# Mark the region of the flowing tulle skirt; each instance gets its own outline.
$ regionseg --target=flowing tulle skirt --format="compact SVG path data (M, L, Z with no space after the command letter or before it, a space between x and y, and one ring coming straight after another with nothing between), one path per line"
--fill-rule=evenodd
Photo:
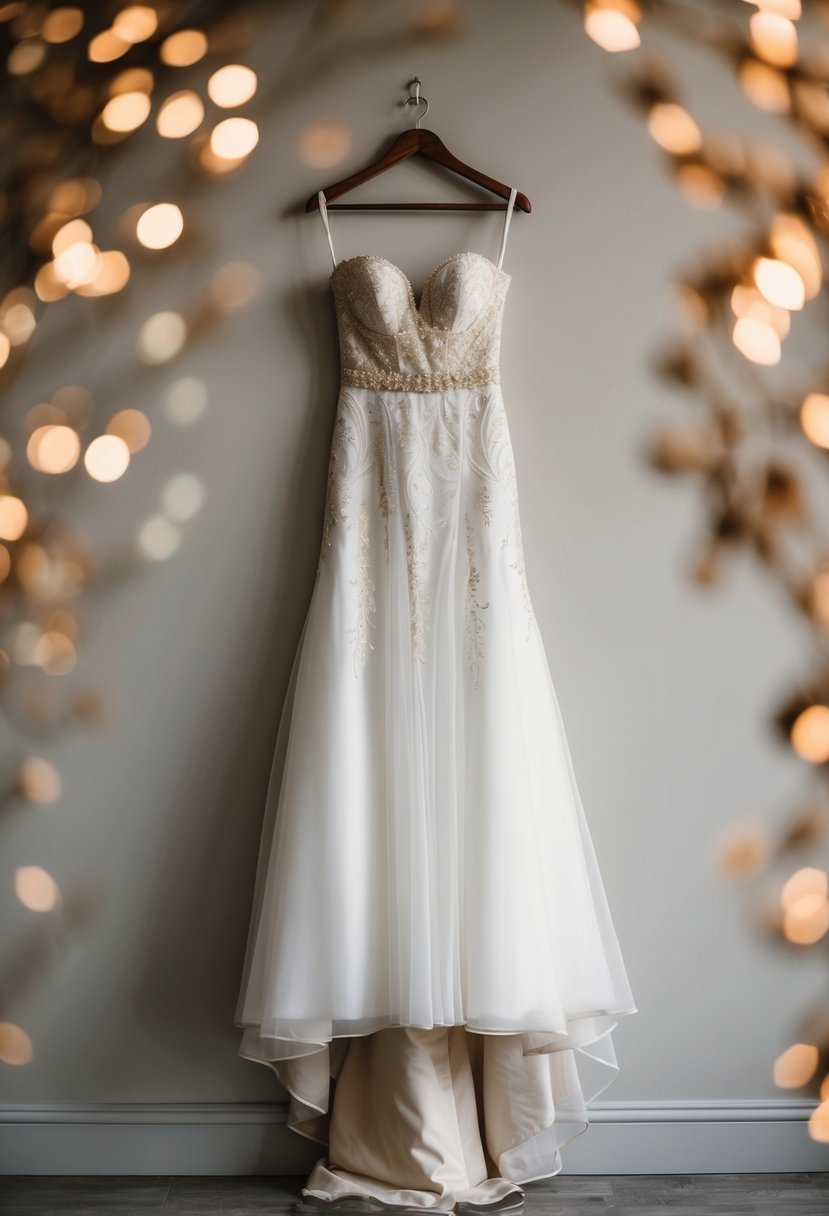
M450 1209L456 1200L490 1204L522 1191L519 1184L561 1170L560 1148L588 1125L587 1106L619 1072L611 1034L620 1015L636 1012L575 778L559 706L525 577L514 460L501 390L494 385L429 394L341 388L332 441L323 538L316 580L285 698L268 793L236 1024L244 1029L239 1054L271 1066L290 1094L289 1127L328 1146L302 1192L319 1200L359 1194L397 1205Z

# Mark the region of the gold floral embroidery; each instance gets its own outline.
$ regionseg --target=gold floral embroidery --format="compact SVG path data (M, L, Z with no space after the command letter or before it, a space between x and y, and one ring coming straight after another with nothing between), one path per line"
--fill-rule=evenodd
M441 531L458 519L465 530L468 575L464 630L466 657L477 687L485 645L483 609L490 607L480 599L480 573L474 555L475 518L499 533L494 539L517 578L528 621L528 640L535 624L526 575L515 469L506 417L499 390L455 398L449 393L421 399L406 394L360 393L343 388L333 431L320 568L334 541L336 527L351 535L341 551L356 564L357 603L350 633L356 674L367 661L377 609L372 537L376 536L372 511L382 519L386 561L391 555L391 518L400 513L401 542L405 536L412 654L417 663L425 662L431 605L427 572L431 548Z
M425 661L424 651L425 631L428 622L430 599L424 588L421 554L425 543L422 539L418 541L415 537L410 513L407 511L405 519L405 532L407 551L407 558L413 658L420 663Z
M491 524L493 516L491 504L492 501L487 487L484 483L481 487L476 502L476 504L487 526Z
M474 676L474 687L478 689L480 662L483 656L482 634L483 623L477 613L489 607L488 603L481 604L476 597L480 580L480 572L475 564L472 525L468 512L464 512L464 518L468 567L466 603L465 642L465 654L470 669Z
M338 521L344 521L346 529L351 526L349 514L353 481L374 467L368 433L368 418L366 412L350 393L341 390L336 413L330 448L323 530L317 573L318 578L321 565L332 545L332 529Z
M378 471L378 489L380 510L384 523L384 543L387 559L389 555L389 518L396 512L398 504L398 492L394 459L383 420L381 419L380 428L374 442L375 463Z
M536 620L532 604L526 576L522 531L520 517L517 481L514 463L510 458L511 474L510 478L511 494L512 518L511 528L514 558L510 565L518 573L528 625L526 639L529 640L537 626Z
M474 423L468 446L468 464L483 482L475 502L484 517L485 523L490 524L494 518L487 483L498 485L509 509L509 521L501 543L502 552L511 546L513 558L509 565L517 573L528 624L527 641L537 626L526 578L515 465L506 414L500 392L482 394L475 398L470 413Z
M350 496L349 485L341 467L344 445L348 442L354 442L354 431L348 418L343 410L338 409L333 431L329 461L322 541L321 546L321 559L325 557L331 545L331 531L338 517L347 517Z
M375 626L370 616L376 611L375 585L370 576L370 551L369 516L367 503L362 500L358 514L358 533L357 556L359 569L357 578L351 580L351 585L359 587L356 624L349 630L354 646L354 665L355 677L359 674L358 667L365 663L368 649L375 649L368 638L368 628Z

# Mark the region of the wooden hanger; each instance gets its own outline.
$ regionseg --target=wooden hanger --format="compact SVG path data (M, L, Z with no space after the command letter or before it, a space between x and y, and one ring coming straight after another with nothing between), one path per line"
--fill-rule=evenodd
M353 174L325 188L323 192L329 210L361 209L464 210L478 211L507 209L496 202L437 202L332 204L328 200L337 198L406 159L418 153L448 168L463 177L508 200L511 187L464 163L454 156L434 132L418 127L428 108L428 102L419 93L420 79L414 78L415 95L408 98L405 104L426 104L426 110L418 118L416 127L402 132L380 158ZM531 212L531 204L525 194L517 192L514 205L527 213ZM304 211L309 212L320 206L316 191L306 202Z

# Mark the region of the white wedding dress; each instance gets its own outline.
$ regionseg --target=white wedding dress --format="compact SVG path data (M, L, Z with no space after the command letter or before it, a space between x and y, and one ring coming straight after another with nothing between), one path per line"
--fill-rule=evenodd
M405 273L374 253L336 261L323 192L319 206L331 250L341 372L317 576L284 702L267 799L236 1025L243 1028L240 1055L270 1066L290 1094L288 1127L326 1146L301 1193L316 1202L357 1196L387 1205L448 1211L458 1202L492 1205L521 1201L522 1183L561 1171L561 1147L588 1126L587 1105L619 1074L611 1032L634 1003L573 772L560 711L525 576L515 468L499 373L501 324L510 277L501 266L516 193L511 190L497 264L479 252L455 253L429 274L418 306Z

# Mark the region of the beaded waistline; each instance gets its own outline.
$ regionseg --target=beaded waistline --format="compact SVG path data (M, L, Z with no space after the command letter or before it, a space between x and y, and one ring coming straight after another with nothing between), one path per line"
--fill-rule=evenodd
M495 367L483 367L474 371L459 373L404 373L361 368L341 368L340 384L344 386L416 392L444 391L452 388L473 387L500 383L499 369Z

